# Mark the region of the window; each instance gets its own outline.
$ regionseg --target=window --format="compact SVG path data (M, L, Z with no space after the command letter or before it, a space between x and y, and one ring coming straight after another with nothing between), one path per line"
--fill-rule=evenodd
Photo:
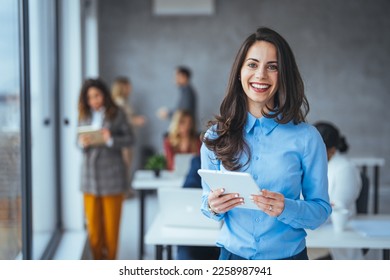
M59 153L58 100L58 83L56 1L48 0L37 0L25 1L3 0L0 9L0 54L0 111L0 259L13 259L17 258L30 259L50 258L60 237L61 229L61 218L59 192Z
M0 259L50 259L55 257L57 247L65 230L84 231L82 195L79 189L79 171L78 164L81 160L80 151L75 144L77 117L77 101L83 74L97 75L97 40L96 27L97 5L96 1L28 0L1 0L0 11L0 181ZM86 35L86 42L82 41L81 29L84 25ZM88 45L84 48L85 59L82 55L82 44ZM89 23L82 22L83 14ZM67 186L61 191L61 185Z
M22 222L21 215L21 162L20 143L21 139L20 122L20 70L19 47L19 31L18 2L13 0L3 0L0 9L0 74L0 115L0 259L14 259L19 256L22 248L21 235Z
M56 138L57 123L55 106L58 95L57 87L56 34L56 1L48 0L29 0L29 46L30 68L31 124L31 160L32 182L32 259L38 259L45 258L45 251L58 228L60 218L57 214L59 210L59 204L56 199L59 188L56 179L58 175L57 169L56 148L59 144Z

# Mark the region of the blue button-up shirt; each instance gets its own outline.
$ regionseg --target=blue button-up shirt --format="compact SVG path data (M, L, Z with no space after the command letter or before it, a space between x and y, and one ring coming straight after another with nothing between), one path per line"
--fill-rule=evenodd
M301 252L305 247L305 228L314 229L326 221L331 212L328 193L326 148L320 135L314 127L306 123L295 125L291 122L286 124L279 124L273 119L262 117L258 119L248 112L244 134L244 138L251 150L251 157L248 165L238 171L250 173L260 189L265 189L283 194L285 198L285 206L283 212L277 217L272 217L260 210L245 209L237 207L223 214L214 215L209 212L207 199L211 188L203 181L202 212L207 216L214 219L224 221L216 246L224 247L229 251L247 259L279 259L293 256ZM201 150L201 169L225 170L220 161L215 159L215 155L203 144ZM211 127L205 136L209 138L214 138L218 136ZM243 152L240 157L240 162L244 164L249 157Z

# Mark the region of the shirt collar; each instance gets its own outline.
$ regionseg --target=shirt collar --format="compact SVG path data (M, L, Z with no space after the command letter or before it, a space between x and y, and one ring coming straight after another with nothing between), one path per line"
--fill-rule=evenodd
M254 117L251 113L248 112L247 115L247 119L245 127L246 132L249 133L252 129L254 126L258 126L259 125L262 129L265 135L266 134L267 135L272 132L272 131L278 124L275 120L275 118L267 118L263 116L264 117L258 118Z

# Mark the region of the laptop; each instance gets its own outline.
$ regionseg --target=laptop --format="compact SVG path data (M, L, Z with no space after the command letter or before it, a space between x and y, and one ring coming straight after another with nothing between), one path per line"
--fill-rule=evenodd
M218 229L221 227L222 223L211 219L205 216L200 210L201 204L202 189L182 188L160 188L158 191L158 200L161 219L163 226L174 227L201 228Z
M175 154L174 161L174 167L173 169L175 174L179 175L180 176L186 176L190 169L191 165L191 161L192 159L195 155L191 153L178 153L180 154Z

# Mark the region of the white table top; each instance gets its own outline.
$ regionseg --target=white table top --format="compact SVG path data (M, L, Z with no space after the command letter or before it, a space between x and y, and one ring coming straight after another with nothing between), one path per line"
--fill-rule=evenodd
M347 228L342 232L334 232L333 228L331 223L326 223L319 228L313 231L311 230L307 230L307 236L306 241L307 247L318 248L360 248L383 249L390 249L390 231L387 235L379 236L365 236L354 229L351 225L347 225ZM390 215L360 215L353 219L353 221L381 221L390 223Z
M312 248L361 248L384 249L390 249L390 232L388 236L376 237L370 237L364 236L354 230L350 227L347 227L346 231L339 233L334 232L331 224L326 224L315 230L307 230L308 235L306 239L307 247ZM205 246L214 246L219 234L219 229L179 228L181 227L163 227L160 220L158 214L153 223L147 232L145 239L145 244L156 245L182 245ZM390 215L367 215L358 217L355 219L364 220L377 220L390 221Z
M157 215L153 223L146 233L145 238L145 243L155 245L180 245L203 246L214 246L220 231L219 229L203 229L199 228L177 227L167 227L162 225L161 221L162 219Z
M184 184L185 178L184 176L181 176L171 171L163 170L161 172L160 177L155 177L153 170L137 170L134 175L132 183L132 187L137 190L155 190L161 187L180 187Z

